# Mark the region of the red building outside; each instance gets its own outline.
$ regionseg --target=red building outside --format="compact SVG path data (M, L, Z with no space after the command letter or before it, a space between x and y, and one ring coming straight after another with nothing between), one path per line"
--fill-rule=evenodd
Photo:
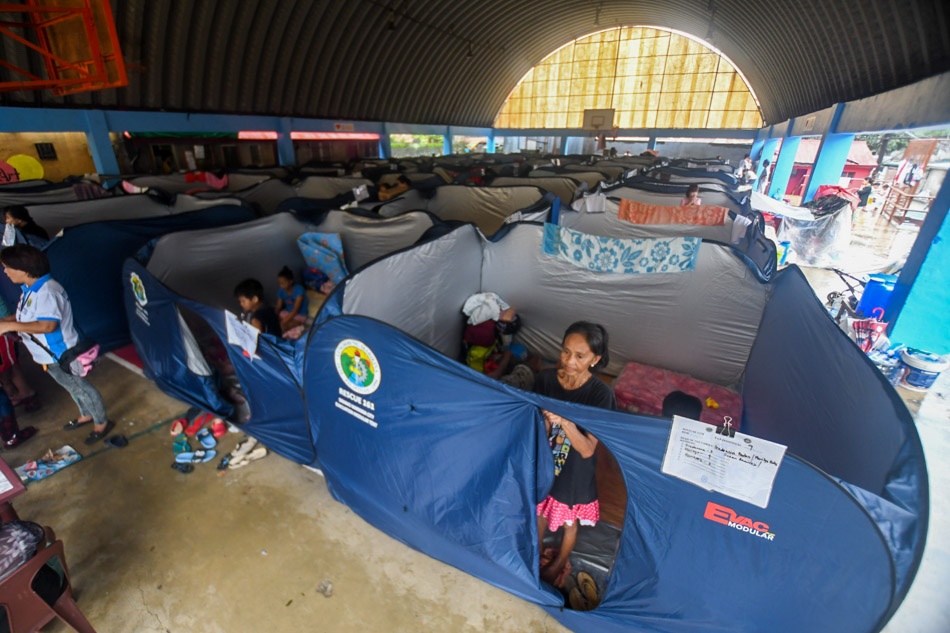
M799 204L815 162L820 144L820 139L814 138L802 138L797 151L791 176L786 189L785 196L788 201L793 204ZM877 165L877 158L870 150L865 141L855 140L852 144L845 166L839 179L838 185L850 189L857 189L861 187L864 178L868 176Z

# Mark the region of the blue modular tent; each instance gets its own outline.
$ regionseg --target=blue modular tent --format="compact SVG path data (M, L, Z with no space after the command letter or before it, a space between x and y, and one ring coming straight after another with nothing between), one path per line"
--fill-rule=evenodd
M316 452L333 492L376 526L419 549L551 609L554 616L575 630L702 631L875 631L883 625L903 598L919 564L927 526L927 475L920 443L908 412L890 385L826 314L798 269L791 267L764 284L728 246L703 243L694 272L678 275L609 275L593 273L556 260L538 261L541 227L516 225L492 242L464 227L438 240L386 258L350 277L325 305L322 324L310 334L303 377ZM549 401L505 387L449 360L456 352L462 326L453 316L468 293L492 289L514 303L523 317L522 342L553 357L563 328L578 317L599 320L611 333L611 355L683 371L710 382L739 387L746 402L741 430L790 447L767 508L761 509L663 475L660 468L670 423L647 416L615 413ZM582 613L548 606L551 595L537 580L537 552L530 526L535 492L545 490L551 460L536 444L539 432L538 404L590 428L614 454L622 471L628 497L622 535L603 599L596 611ZM337 358L355 340L371 352L378 385L355 402L341 394L349 388ZM726 517L768 524L771 540L751 533L717 520ZM412 319L413 300L422 298L429 308L427 320ZM424 294L406 292L409 285L423 274L427 279ZM520 425L523 434L511 440L511 424ZM563 299L567 288L575 292L575 302ZM523 462L536 454L538 461L526 468ZM506 517L497 529L490 517Z
M426 212L413 212L386 219L369 214L336 210L315 215L310 224L287 212L226 228L169 234L162 238L143 261L126 260L122 278L125 285L125 310L131 335L148 376L169 394L227 418L234 414L233 404L222 396L218 376L208 361L194 330L210 327L212 336L225 343L228 339L224 310L239 311L231 290L243 278L256 277L263 283L268 301L273 305L276 295L276 274L285 264L298 271L306 265L296 243L299 236L308 232L341 234L347 266L354 270L373 259L411 245L438 222ZM227 356L250 410L250 419L243 421L245 430L285 457L306 464L315 460L302 395L303 340L292 341L263 334L259 339L258 358L250 359L236 347L224 344L218 349Z
M541 254L542 226L516 223L489 240L470 225L381 259L350 275L326 301L302 349L293 350L306 430L297 425L280 441L299 447L297 461L319 460L332 493L377 527L416 548L535 603L574 630L675 632L712 631L878 631L899 605L916 573L926 536L928 497L926 469L914 422L892 388L827 315L798 269L792 266L765 282L731 246L703 242L690 272L634 275L596 272ZM595 409L539 397L498 383L456 362L463 324L458 310L470 293L493 290L516 306L523 320L519 341L549 358L556 357L564 327L576 319L601 321L611 333L611 374L631 360L690 374L701 380L738 389L745 400L741 431L788 445L768 506L760 508L662 474L660 468L671 424L656 417ZM538 407L566 416L596 435L617 460L626 502L599 577L602 599L596 610L581 612L563 608L561 595L538 579L538 549L534 507L550 487L553 468ZM126 270L143 275L150 305L161 289L130 262ZM259 408L288 395L281 389L268 400L261 390ZM237 356L234 362L253 368L258 361ZM582 527L577 551L590 533Z
M129 343L129 332L124 310L121 272L124 261L135 254L150 241L167 233L224 226L247 221L257 216L248 208L236 206L219 206L177 215L125 221L94 222L65 229L62 237L55 239L45 248L54 278L61 283L69 295L76 322L85 336L99 343L104 352Z

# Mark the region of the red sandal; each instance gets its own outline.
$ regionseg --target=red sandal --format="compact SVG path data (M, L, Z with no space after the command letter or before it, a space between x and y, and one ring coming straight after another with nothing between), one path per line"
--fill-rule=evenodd
M213 414L209 413L201 413L194 418L194 420L185 428L184 432L186 436L194 436L203 426L214 418Z

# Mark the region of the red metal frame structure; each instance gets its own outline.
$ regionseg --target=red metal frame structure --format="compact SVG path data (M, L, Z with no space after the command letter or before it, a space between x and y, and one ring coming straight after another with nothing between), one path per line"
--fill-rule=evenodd
M20 3L0 2L0 14L24 14L24 21L0 20L0 38L8 38L41 56L46 66L47 78L40 77L1 58L0 66L28 79L0 82L0 92L49 89L57 96L128 85L128 80L118 40L109 0L26 0ZM36 37L32 42L27 36L30 28Z

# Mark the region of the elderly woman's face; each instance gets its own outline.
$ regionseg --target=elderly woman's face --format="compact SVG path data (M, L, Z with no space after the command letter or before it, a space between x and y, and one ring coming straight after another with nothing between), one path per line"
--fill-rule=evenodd
M565 338L562 347L560 363L563 370L570 375L580 375L586 372L590 372L591 366L597 364L601 357L593 353L586 339L582 334L572 333Z
M18 220L14 218L7 212L5 215L5 223L13 225L21 228L27 223L22 220Z

